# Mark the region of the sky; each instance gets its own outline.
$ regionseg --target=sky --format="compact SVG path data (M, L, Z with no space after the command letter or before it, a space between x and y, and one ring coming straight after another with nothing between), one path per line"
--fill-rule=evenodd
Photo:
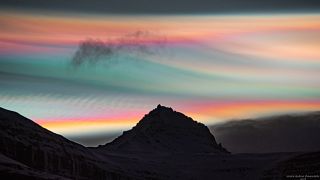
M0 14L0 105L4 108L16 111L52 131L68 137L92 137L110 134L129 129L137 123L142 117L159 104L171 107L207 125L212 125L234 119L250 118L297 112L316 111L320 109L320 1L255 1L249 0L229 1L156 1L149 3L143 0L119 4L119 1L20 1L16 1L1 1Z

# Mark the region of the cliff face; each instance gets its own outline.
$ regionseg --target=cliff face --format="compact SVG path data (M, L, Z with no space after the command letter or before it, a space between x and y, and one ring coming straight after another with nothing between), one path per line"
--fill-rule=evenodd
M170 153L214 153L219 154L228 152L220 144L218 145L214 137L209 130L204 124L197 122L181 113L177 112L170 108L159 105L148 114L134 127L130 130L125 132L119 137L112 142L100 147L108 150L140 152L144 152L161 153L165 152Z
M0 153L9 158L19 162L35 170L54 174L73 179L115 179L126 178L113 172L110 172L104 168L106 163L107 162L101 162L97 156L86 148L78 144L74 143L59 135L53 133L43 128L32 121L16 113L0 108Z

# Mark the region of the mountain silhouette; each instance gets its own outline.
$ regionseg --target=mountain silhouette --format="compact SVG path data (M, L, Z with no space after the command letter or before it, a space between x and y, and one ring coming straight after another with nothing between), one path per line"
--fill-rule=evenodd
M88 148L73 142L44 128L15 112L0 108L0 179L46 180L50 179L61 180L71 179L80 180L144 180L148 179L163 180L179 180L244 179L281 179L287 176L301 173L318 177L320 166L319 162L320 152L305 152L257 154L230 154L221 145L217 144L215 139L206 126L193 120L186 116L169 108L160 105L143 117L137 125L117 138L113 142L97 147Z
M128 131L126 131L120 136L113 141L99 148L104 148L109 150L124 151L150 152L157 153L167 152L182 153L225 153L229 152L220 145L222 144L217 144L215 138L204 124L197 122L181 113L175 111L171 108L159 105L157 107L142 118L135 127Z
M283 152L292 152L315 151L320 150L320 145L319 141L320 137L320 111L315 111L315 112L281 115L260 118L231 121L221 124L213 125L208 128L214 132L215 137L218 141L223 142L223 145L230 151L234 153L260 153Z
M0 177L5 177L5 179L74 179L103 179L110 177L122 176L108 171L100 165L96 154L90 151L85 147L71 141L40 126L39 125L15 112L0 108L0 161L1 163L6 165L2 167L0 163ZM59 175L58 178L53 175Z

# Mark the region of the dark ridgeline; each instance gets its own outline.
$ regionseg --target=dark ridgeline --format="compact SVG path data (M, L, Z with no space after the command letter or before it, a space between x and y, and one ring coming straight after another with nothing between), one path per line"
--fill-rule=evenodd
M218 145L214 137L209 130L204 124L197 122L181 113L177 112L170 108L158 105L156 109L152 110L149 114L145 115L142 120L140 120L138 124L130 130L125 132L113 141L103 146L98 147L107 150L122 152L131 151L135 152L170 153L228 153L228 151L221 146L221 144Z
M223 142L224 147L234 153L260 153L283 152L295 152L316 151L320 150L320 111L315 111L315 112L281 115L254 119L250 119L234 121L230 121L223 124L214 125L209 127L214 133L215 137L219 142Z
M124 174L117 171L120 167L115 167L107 161L94 151L71 141L42 127L17 113L0 108L0 177L12 178L35 179L52 179L56 178L87 179L133 179ZM108 145L102 147L107 151L121 151L124 146L127 151L137 151L168 152L187 152L191 153L195 152L210 153L227 153L225 149L215 143L215 139L206 126L200 123L196 122L180 113L176 112L171 109L159 105L156 109L152 111L147 115L133 128L132 133L126 132L123 134L129 134L121 136Z
M94 180L153 179L165 180L170 179L197 179L201 180L218 179L281 179L287 175L294 175L302 172L308 175L320 175L320 152L316 152L253 154L231 154L216 142L215 138L206 126L182 114L164 106L158 105L158 107L145 116L137 125L117 138L113 142L94 148L88 148L73 142L38 125L32 121L14 112L0 108L0 179L24 179L28 180L61 179Z
M125 179L125 175L117 174L102 167L102 163L97 156L85 147L71 141L42 127L17 113L0 108L0 162L0 179L55 179L59 177L58 179L114 179L121 178Z

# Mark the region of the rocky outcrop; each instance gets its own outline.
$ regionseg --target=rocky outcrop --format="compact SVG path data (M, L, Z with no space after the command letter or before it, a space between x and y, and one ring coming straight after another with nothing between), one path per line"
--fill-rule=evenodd
M180 153L227 153L226 149L222 148L221 144L217 144L215 138L204 124L197 122L181 113L177 112L170 108L158 105L156 109L152 110L149 114L145 115L141 121L134 127L130 130L125 132L112 142L99 147L106 150L113 150L127 152L127 151L138 152L151 152L155 153L159 152Z

